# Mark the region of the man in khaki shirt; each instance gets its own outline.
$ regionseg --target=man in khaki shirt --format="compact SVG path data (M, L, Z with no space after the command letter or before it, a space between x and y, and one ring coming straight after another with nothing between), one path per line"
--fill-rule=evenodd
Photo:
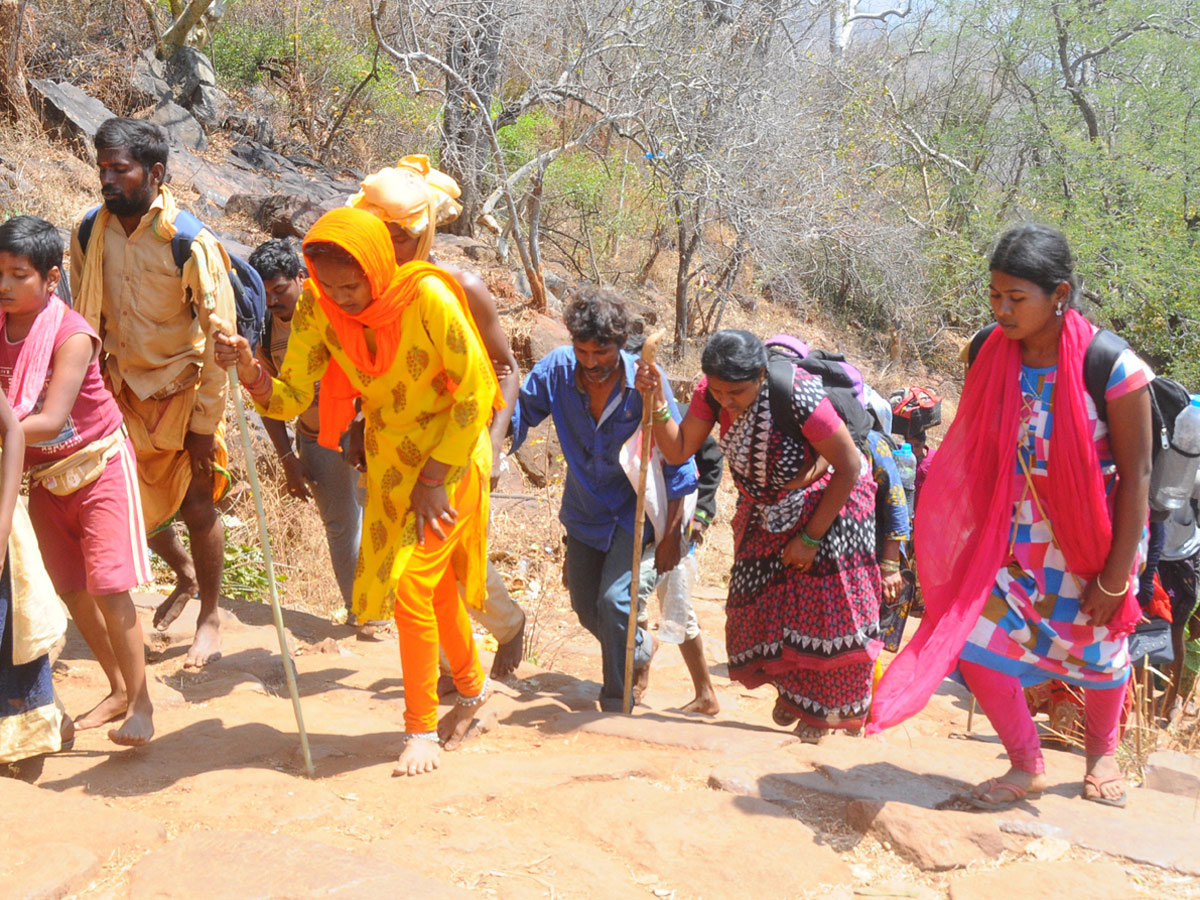
M177 208L169 190L163 186L169 149L162 128L145 121L114 117L102 124L95 137L103 204L94 219L86 249L80 246L78 225L72 237L71 272L76 308L96 329L102 340L101 369L122 411L137 454L138 479L150 545L175 571L178 584L153 617L155 626L164 630L182 611L190 597L199 594L200 608L195 635L184 666L199 668L220 657L218 601L223 571L224 532L214 502L228 486L223 417L228 383L226 374L212 361L211 318L235 322L235 308L227 254L210 231L203 230L191 244L191 256L181 271L176 267L171 245ZM178 513L189 531L192 557L183 546L171 523Z

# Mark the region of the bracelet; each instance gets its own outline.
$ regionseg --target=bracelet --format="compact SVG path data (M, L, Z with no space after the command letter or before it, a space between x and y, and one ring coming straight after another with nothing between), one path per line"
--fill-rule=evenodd
M672 418L672 414L669 405L665 405L654 411L652 418L654 423L664 423Z
M900 571L901 567L899 561L881 560L878 564L880 569L887 572L896 573Z
M807 532L806 529L802 529L799 536L802 543L809 547L816 548L820 548L822 544L823 538L819 539L811 537Z
M1130 582L1128 578L1123 589L1119 592L1112 592L1105 588L1101 582L1098 574L1095 579L1096 586L1107 596L1117 598L1126 596L1130 587Z
M293 457L296 456L295 450L290 448L285 452L279 455L279 459L281 462L285 460L289 457Z
M411 740L420 740L435 743L440 743L440 738L437 731L431 732L407 732L400 736L403 743L407 743Z
M254 381L246 385L247 391L253 395L265 393L264 388L270 385L270 377L265 368L261 363L256 363L258 367L259 375Z
M490 684L488 677L485 676L483 684L479 693L472 697L466 697L459 692L456 696L456 705L467 707L473 707L478 706L483 703L486 698Z
M430 478L422 473L418 473L417 478L418 484L425 487L434 488L443 486L445 478L437 479Z

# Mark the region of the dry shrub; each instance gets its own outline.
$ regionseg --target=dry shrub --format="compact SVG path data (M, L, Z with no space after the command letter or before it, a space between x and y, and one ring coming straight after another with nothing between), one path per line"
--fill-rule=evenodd
M62 229L69 229L89 207L97 202L98 184L92 167L45 137L35 125L0 128L0 216L5 219L15 214L23 213L41 216Z
M248 409L248 422L251 426L251 444L263 492L263 503L281 600L288 606L324 616L330 615L342 606L342 600L332 569L322 521L314 503L299 501L287 495L284 476L273 447L259 424L257 414ZM236 492L228 514L239 523L226 528L226 545L256 547L260 544L257 514L246 474L246 464L234 406L230 400L226 417L230 467ZM265 603L268 599L265 592L259 599Z

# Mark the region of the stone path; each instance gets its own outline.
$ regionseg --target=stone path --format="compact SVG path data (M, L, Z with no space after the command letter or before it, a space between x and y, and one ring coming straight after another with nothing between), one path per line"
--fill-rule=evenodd
M594 710L599 662L595 649L560 607L562 643L552 672L526 664L510 684L500 685L480 717L479 736L449 755L436 775L408 780L389 777L401 730L403 689L394 638L368 643L311 615L286 613L318 778L303 778L295 727L266 607L238 603L224 619L224 659L198 674L181 670L192 610L167 635L151 639L151 670L158 736L148 749L117 750L99 730L81 733L73 750L47 759L38 787L0 778L0 897L100 900L245 900L412 897L585 898L907 897L976 900L1014 896L1189 897L1200 869L1197 799L1138 787L1124 812L1087 804L1077 798L1082 757L1049 751L1050 792L1040 799L997 815L934 809L949 797L1003 768L1001 749L976 722L981 740L962 738L966 703L948 687L920 718L878 740L835 736L814 747L770 726L770 691L744 691L721 676L719 640L710 640L723 712L715 721L679 713L690 688L679 653L668 646L657 656L647 705L628 718ZM57 681L68 709L79 711L103 691L99 670L73 635L57 666ZM700 602L703 624L720 635L720 604L715 597ZM140 598L145 620L156 597Z

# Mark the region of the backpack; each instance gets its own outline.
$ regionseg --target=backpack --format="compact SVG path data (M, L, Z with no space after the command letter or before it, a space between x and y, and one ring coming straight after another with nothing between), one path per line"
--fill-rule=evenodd
M778 336L766 342L768 352L767 381L771 416L783 432L797 439L802 439L801 426L791 402L796 367L821 379L825 392L847 428L854 444L861 449L865 449L867 436L871 428L871 419L860 396L865 397L861 373L840 354L819 350L811 350L807 356L801 356L794 337ZM718 412L719 406L709 392L705 397L712 409Z
M1109 330L1100 328L1091 340L1084 355L1084 383L1100 418L1107 423L1107 404L1105 396L1108 380L1119 356L1130 346L1124 339ZM1172 446L1176 417L1190 403L1190 395L1180 383L1169 378L1157 376L1149 384L1152 424L1152 465L1157 462L1160 453ZM968 350L968 366L972 364L984 342L997 326L993 323L981 329L973 337Z
M256 350L263 335L264 323L266 319L266 302L265 288L260 275L251 265L240 257L227 251L231 265L228 275L234 294L237 332L250 343L252 352ZM183 267L191 255L191 244L202 229L206 227L197 217L184 209L177 213L174 223L177 232L171 241L172 256L181 276ZM81 222L78 235L81 248L85 253L100 206L88 210Z

